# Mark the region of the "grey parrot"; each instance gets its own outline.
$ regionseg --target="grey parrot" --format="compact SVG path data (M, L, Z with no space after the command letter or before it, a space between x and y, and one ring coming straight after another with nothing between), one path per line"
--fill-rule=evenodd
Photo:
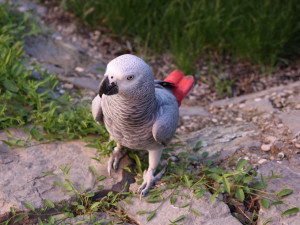
M111 174L112 168L116 170L120 160L126 152L121 148L124 146L132 149L147 150L149 154L149 168L143 173L143 182L139 189L141 196L146 195L149 189L164 173L164 169L154 177L154 175L162 154L163 149L171 140L175 133L179 117L179 106L182 99L186 96L193 85L194 81L193 76L184 76L182 72L175 70L163 81L154 80L152 72L148 65L140 58L131 54L126 54L113 59L108 65L103 79L100 84L99 93L92 102L92 113L95 120L98 124L104 123L110 135L110 139L115 141L117 144L110 156L108 163L108 173Z

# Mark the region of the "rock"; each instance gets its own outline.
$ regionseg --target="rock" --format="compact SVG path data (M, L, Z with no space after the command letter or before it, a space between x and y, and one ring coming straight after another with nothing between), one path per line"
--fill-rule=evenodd
M96 81L90 78L84 77L70 77L58 76L58 77L60 80L68 82L79 88L86 88L91 90L95 92L98 92L100 81Z
M281 112L278 116L282 121L283 123L287 125L292 132L292 138L295 138L299 133L300 135L300 111L298 110L293 110L289 112Z
M187 107L189 106L181 106L179 109L180 116L201 116L205 117L210 116L210 113L205 110L204 108L195 106Z
M258 162L258 164L262 164L268 161L265 159L260 159Z
M279 150L282 148L283 148L284 144L282 141L278 141L277 143L276 141L275 148Z
M265 140L267 144L272 144L276 141L276 137L272 136L269 136L265 137Z
M281 153L278 153L277 158L281 160L281 159L285 158L283 157L285 156L283 152L279 152Z
M264 144L261 146L261 150L265 151L269 151L271 149L271 145L269 144Z
M296 110L300 110L300 104L297 104L295 107Z
M38 5L33 2L28 1L18 0L17 3L17 10L22 13L27 12L33 12L34 14L39 16L42 17L46 14L47 10L46 7L39 5ZM16 1L8 1L8 4L11 5L16 5ZM1 5L6 3L6 0L0 0Z
M74 85L69 83L66 83L62 86L66 89L70 89L69 90L74 88Z
M216 199L212 203L208 203L211 196L210 192L205 192L203 196L199 200L193 199L188 199L183 196L176 196L176 202L172 206L168 198L165 202L149 203L145 200L151 196L149 196L140 200L139 197L126 198L131 201L131 204L126 203L125 201L121 201L118 205L123 206L129 217L136 221L139 224L155 225L160 224L170 224L170 222L182 215L186 215L186 220L182 220L177 223L180 223L198 225L236 225L241 224L236 218L232 216L228 207L225 203ZM137 212L141 210L152 211L156 209L161 203L161 205L156 212L153 218L147 223L146 219L150 214L137 215ZM201 217L192 212L188 214L189 207L179 208L180 205L186 203L191 203L191 209L194 209L201 213ZM163 198L167 198L171 194L171 190L167 190L166 192L162 194ZM185 189L180 192L188 195L188 196L192 197L192 194L189 190Z
M218 159L222 159L240 150L245 149L259 148L261 144L258 140L260 140L260 133L256 127L256 126L251 123L242 122L237 124L229 124L222 126L208 127L198 131L189 134L185 136L182 136L182 140L188 145L188 148L193 149L198 141L203 142L197 154L200 159L202 154L205 151L209 153L209 157L218 156L218 158L214 158L214 160ZM186 148L179 147L175 149L177 153L182 151L186 151Z
M64 69L74 69L78 66L85 67L84 65L88 64L89 60L90 60L84 49L77 45L71 42L66 41L55 38L55 34L51 34L45 32L38 35L26 37L24 40L24 49L27 54L38 59L44 63L49 64L56 65Z
M269 89L254 93L228 99L227 99L216 101L210 104L212 106L218 106L218 107L232 104L236 104L241 103L245 101L254 100L254 99L263 97L272 93L279 93L284 91L285 90L290 90L294 88L295 87L299 87L300 85L300 81L298 81L287 85L283 85L278 87L274 87ZM243 107L246 108L248 107Z
M98 156L96 149L85 147L86 143L79 140L64 142L58 142L47 144L34 145L24 148L13 149L9 147L1 141L0 144L0 169L1 173L0 186L0 221L5 219L10 211L10 207L15 207L16 211L27 211L22 204L25 200L37 208L43 207L42 199L48 199L56 203L62 200L68 200L71 198L62 187L53 184L54 181L64 182L60 177L41 174L41 172L52 172L62 174L59 167L70 163L71 169L69 173L68 178L72 181L76 188L83 186L97 194L97 196L105 195L110 190L117 192L122 191L125 182L131 183L135 181L132 175L126 171L121 169L112 173L112 178L107 175L107 164L104 160L100 163L92 158ZM99 175L105 175L107 178L99 182L94 183L95 177L89 170L90 165L94 167ZM27 136L22 130L16 129L9 130L13 135L26 140ZM128 166L130 161L128 157L122 159L119 169L123 166ZM0 131L0 140L8 140L5 131ZM105 185L101 191L97 190L97 185Z
M295 147L299 149L300 149L300 143L295 143Z
M80 72L84 72L84 68L81 67L77 67L76 66L75 71Z
M293 190L293 193L287 196L282 198L282 201L292 204L300 208L300 156L298 155L294 160L289 163L289 161L285 159L279 162L273 161L264 164L259 167L258 172L264 174L265 177L271 176L273 171L275 175L281 175L283 178L269 179L267 181L267 187L266 192L279 192L282 187ZM299 224L300 213L299 212L295 214L287 216L282 217L281 213L292 207L288 206L282 204L280 205L272 206L268 209L261 207L259 223L260 225L269 218L272 218L268 225L276 225L280 224L293 225ZM270 196L268 197L274 198L274 196ZM257 176L260 177L260 175Z

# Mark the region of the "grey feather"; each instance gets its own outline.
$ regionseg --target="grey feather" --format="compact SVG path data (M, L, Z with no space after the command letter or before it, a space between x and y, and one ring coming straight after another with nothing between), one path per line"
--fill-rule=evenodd
M94 118L94 119L97 123L101 125L104 121L103 120L103 113L101 103L101 99L99 95L97 95L92 102L92 114Z

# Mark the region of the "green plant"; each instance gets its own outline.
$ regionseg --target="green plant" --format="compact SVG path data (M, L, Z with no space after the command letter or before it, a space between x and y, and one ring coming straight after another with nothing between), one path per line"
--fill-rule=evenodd
M28 69L25 63L26 59L22 58L23 52L21 38L27 35L31 35L37 32L36 24L30 20L28 14L17 14L12 11L5 5L0 5L0 103L0 129L6 129L10 127L19 127L27 124L31 124L31 128L26 130L30 133L30 138L34 138L40 141L59 139L59 140L66 139L81 138L91 134L100 134L103 140L107 139L108 135L104 127L96 125L91 114L90 103L87 101L77 101L83 96L72 96L67 93L63 95L59 95L57 90L58 80L54 75L42 70L38 65L32 64L33 69ZM23 142L15 140L6 143L12 146L25 144ZM38 78L32 74L38 74Z
M251 166L245 167L248 162L244 159L240 159L237 163L234 171L229 171L224 169L225 165L206 159L208 155L207 151L202 153L202 158L203 164L196 166L192 148L186 151L179 153L179 162L174 163L168 162L167 171L161 180L165 185L162 187L155 189L149 191L149 198L146 200L149 204L154 203L160 203L157 208L151 211L145 210L141 210L136 213L141 214L148 214L146 221L151 220L157 213L159 208L168 201L173 205L179 196L183 196L187 201L179 206L180 208L189 207L188 214L180 216L170 223L175 224L179 221L181 222L186 220L189 213L193 213L201 217L200 213L192 207L192 202L201 198L205 192L211 193L210 202L222 195L225 203L231 205L238 210L241 204L246 206L252 214L252 218L246 218L251 224L259 217L259 205L265 208L280 204L284 204L290 208L281 213L282 216L290 215L299 211L298 207L282 200L282 197L292 194L292 190L282 187L279 191L271 193L266 191L268 179L279 179L279 175L273 175L269 177L265 177L262 173L258 179L257 173ZM202 142L198 142L194 149L198 149ZM142 178L138 173L136 179Z
M55 204L51 201L47 199L43 199L44 206L40 209L36 209L28 202L23 202L23 204L30 212L15 212L15 208L11 207L12 216L8 219L0 224L2 225L6 225L11 222L16 223L28 217L32 219L37 219L38 224L69 224L65 221L68 219L76 219L76 225L85 222L91 222L94 224L101 224L107 220L102 219L97 221L93 213L101 211L105 212L116 218L120 221L124 221L128 220L126 215L118 205L117 202L127 196L132 196L132 194L125 191L127 184L125 182L124 189L118 193L109 192L103 197L98 200L93 200L94 193L87 191L85 187L81 186L77 189L68 177L71 168L69 163L63 167L60 165L61 174L49 172L41 172L45 175L57 176L64 182L58 181L53 181L54 185L61 187L67 192L67 194L76 197L68 205L65 201ZM106 179L106 177L102 175L98 175L94 167L89 167L90 172L95 176L94 186L99 181ZM82 219L77 217L81 215L85 215ZM103 189L103 186L98 186L99 190ZM105 224L113 224L113 222L111 221Z
M84 24L92 27L107 26L115 35L124 36L142 43L147 49L149 48L157 54L167 51L171 52L178 67L186 73L194 72L194 65L201 54L216 51L221 55L225 52L239 58L263 65L268 64L272 66L275 62L292 54L299 55L300 18L299 13L300 6L297 0L291 0L287 2L279 0L271 1L267 0L259 1L221 1L199 0L168 1L148 0L144 1L126 0L105 1L91 0L65 0L60 3L63 8L72 12Z

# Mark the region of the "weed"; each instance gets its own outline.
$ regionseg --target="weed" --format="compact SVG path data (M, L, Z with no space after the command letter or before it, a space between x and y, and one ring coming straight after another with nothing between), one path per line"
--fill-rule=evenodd
M172 163L169 161L166 172L161 181L164 185L162 187L155 189L149 191L149 197L145 202L152 203L160 203L155 209L150 211L146 210L140 210L136 214L148 214L146 220L149 221L159 212L158 209L165 203L169 201L172 206L177 202L178 197L183 196L186 201L178 206L180 208L188 207L188 213L180 216L171 222L173 224L184 221L188 218L188 214L192 213L198 216L202 216L200 212L193 208L193 202L202 198L205 192L212 193L209 202L211 203L221 195L224 202L232 207L245 218L251 225L259 216L260 206L267 209L273 205L284 204L290 208L284 211L280 214L284 216L296 213L300 210L298 207L282 200L282 197L286 196L292 193L293 191L284 187L277 192L267 192L267 180L280 178L280 175L273 175L267 178L261 173L258 179L258 173L250 166L246 167L247 161L241 158L237 163L234 171L224 170L224 164L218 165L207 159L207 153L202 153L203 165L196 165L192 156L192 149L180 153L179 161ZM241 208L243 205L252 213L252 217L248 217ZM198 142L194 149L199 148L201 142ZM136 179L142 178L138 173ZM135 159L135 161L140 161L140 159Z
M168 49L173 56L178 67L186 73L190 73L194 71L193 65L201 54L210 51L224 52L255 63L273 65L278 60L291 54L299 54L300 19L299 15L300 5L297 0L291 0L287 2L278 0L272 1L267 0L261 1L217 1L203 0L167 1L149 0L143 1L125 0L107 1L87 0L64 0L60 3L63 8L72 12L84 24L93 27L104 26L109 27L114 34L125 35L130 38L143 41L144 45L159 54Z
M75 100L83 96L70 96L69 94L59 95L57 91L58 80L55 76L43 70L35 64L32 64L33 69L28 69L25 64L25 59L21 57L23 53L22 44L18 39L24 37L23 33L29 35L38 32L28 19L28 17L21 14L14 14L4 5L0 5L0 18L2 18L0 24L0 107L0 129L6 129L9 127L19 127L28 124L32 124L33 128L29 131L32 137L38 140L51 140L56 139L61 140L66 139L81 138L91 134L100 134L104 141L108 136L104 127L96 125L92 116L89 101L81 101L75 104ZM38 73L41 78L37 79L31 74ZM1 24L3 18L7 25ZM42 127L42 130L37 128Z
M128 219L126 215L117 204L122 198L133 195L125 191L128 183L125 183L123 190L118 193L114 193L111 191L105 196L96 201L94 198L94 193L88 192L86 188L81 186L78 190L68 177L70 170L70 163L63 167L60 165L61 174L49 172L42 172L42 174L60 177L63 182L57 181L53 181L54 185L61 187L66 191L68 195L75 196L75 198L68 205L65 201L55 204L51 201L47 199L43 200L44 207L40 209L36 209L28 202L23 202L24 207L30 211L28 212L21 212L17 213L13 207L10 208L12 215L9 219L1 223L1 225L7 225L12 221L16 223L26 218L36 219L39 225L46 224L70 224L66 220L76 219L76 224L87 222L91 222L94 224L101 224L105 222L105 224L114 224L113 221L108 222L105 219L97 220L93 214L96 212L106 212L120 221L127 221ZM106 177L102 175L98 175L94 167L89 167L90 172L94 175L95 179L94 185L100 181L106 179ZM84 218L79 218L77 217L84 214Z

